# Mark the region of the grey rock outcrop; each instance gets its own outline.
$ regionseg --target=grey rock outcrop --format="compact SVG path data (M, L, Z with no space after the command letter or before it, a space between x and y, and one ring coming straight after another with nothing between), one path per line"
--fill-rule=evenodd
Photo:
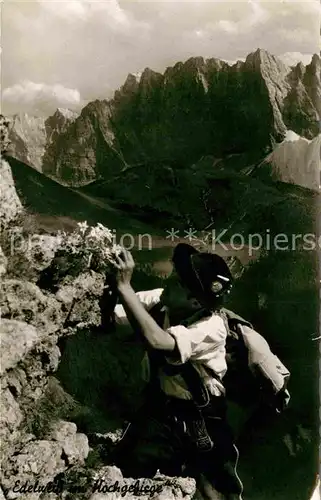
M14 451L22 447L25 442L30 440L30 432L27 426L23 426L27 411L41 398L48 384L48 375L57 369L60 354L56 345L57 337L48 337L45 333L38 330L33 326L24 322L1 318L1 385L3 405L1 415L1 426L2 468L5 473L7 461Z
M0 158L0 231L4 228L19 215L22 211L22 205L16 191L13 179L11 170L9 164L2 158Z
M106 101L95 101L87 105L77 119L67 124L64 130L55 136L52 136L52 142L49 144L43 157L43 172L65 184L76 186L82 185L96 179L100 168L101 168L101 163L108 155L112 154L114 136L109 123L109 119L111 115L110 104ZM73 168L77 164L78 168Z
M10 135L9 135L11 143L9 151L11 155L20 159L25 163L32 166L41 172L41 159L44 153L47 140L45 126L45 119L41 117L34 117L25 113L23 114L16 114L11 118L10 129Z
M310 64L306 66L303 78L304 83L308 93L316 109L320 118L321 115L321 60L320 55L314 54Z
M2 115L0 115L0 147L1 155L5 153L8 149L10 145L9 134L9 128L10 122L7 118Z
M1 365L0 374L3 375L8 370L14 368L19 361L25 357L27 353L33 349L41 340L39 332L32 326L16 320L8 321L10 320L2 319L1 330L1 350L2 354L1 359Z
M291 87L287 80L289 74L291 69L280 60L264 50L259 49L254 53L250 54L246 59L244 66L250 70L255 71L261 75L264 84L267 90L273 113L275 131L282 136L286 133L286 127L283 120L282 113L282 109L284 101L289 92Z
M45 335L49 335L57 331L61 327L64 317L61 311L59 303L52 297L45 296L39 288L33 283L22 281L15 279L8 279L3 281L0 293L0 300L2 315L3 318L25 321L29 324L34 326L44 333Z
M89 448L88 439L86 435L77 432L77 427L75 423L64 421L58 421L52 428L47 438L62 444L63 452L65 453L68 464L71 465L78 464L82 466L89 453Z
M15 187L11 169L9 164L5 161L4 156L10 147L9 129L10 121L0 114L0 233L15 219L16 219L23 209L21 202L17 194Z
M7 267L7 263L8 261L0 245L0 278L6 273Z
M68 310L68 320L74 324L81 323L88 323L99 326L101 319L100 314L101 314L98 301L103 292L104 281L103 276L91 271L90 272L82 273L74 279L67 277L63 279L55 295L56 299L65 306L65 309Z
M1 332L1 399L2 403L1 420L1 483L5 491L6 498L14 498L18 496L13 490L16 477L22 485L25 482L33 483L38 480L45 484L54 480L57 475L65 471L71 465L83 465L89 453L88 439L84 434L78 433L76 425L70 422L60 421L43 423L42 436L38 436L33 433L39 431L41 412L47 411L42 406L47 404L44 399L50 387L50 375L57 370L60 357L60 352L57 346L58 336L50 334L39 325L38 329L26 322L2 318L0 326ZM53 390L54 384L51 388L51 395Z

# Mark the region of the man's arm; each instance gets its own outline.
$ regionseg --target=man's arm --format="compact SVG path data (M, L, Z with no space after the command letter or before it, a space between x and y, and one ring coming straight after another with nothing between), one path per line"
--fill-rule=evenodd
M141 328L138 322L135 318L127 304L119 293L117 288L117 294L121 302L121 304L116 305L115 310L115 315L116 323L123 325L130 325L133 331L136 335L136 338L146 343L146 340L141 330ZM162 289L155 289L155 290L136 292L134 293L146 311L149 311L153 306L159 302L162 291Z
M118 288L121 299L127 309L137 323L142 334L150 346L154 349L173 351L175 347L175 341L171 335L161 328L158 325L145 309L139 300L130 284L120 284Z
M155 305L160 302L160 298L163 291L162 288L153 289L153 290L134 292L142 304L145 310L148 311ZM130 322L128 318L128 314L129 312L125 304L120 303L116 305L114 310L116 323L120 325L128 325ZM117 290L117 296L119 296L118 289Z
M154 319L150 316L137 296L130 283L135 264L131 255L128 251L124 250L121 258L119 255L115 259L117 263L115 265L118 271L116 277L118 290L121 301L129 315L129 322L133 318L135 324L134 327L138 325L141 333L149 345L154 349L169 351L173 351L175 347L175 341L171 335L158 326Z
M175 340L177 347L176 355L178 355L176 359L170 354L167 358L170 363L181 364L189 360L199 363L211 364L212 360L219 371L226 369L225 350L226 336L227 334L225 326L221 318L215 314L202 319L187 327L180 325L171 327L167 330Z

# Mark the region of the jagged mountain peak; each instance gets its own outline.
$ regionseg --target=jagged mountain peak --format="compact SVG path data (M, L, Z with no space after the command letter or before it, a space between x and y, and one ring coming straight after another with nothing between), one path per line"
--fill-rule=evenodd
M294 68L287 65L264 49L259 48L247 56L246 60L230 64L218 58L193 57L169 67L161 74L148 67L138 74L130 73L121 87L116 91L112 100L94 100L84 107L78 116L60 108L45 124L55 132L51 136L48 129L46 150L50 136L50 154L43 155L44 172L62 182L76 185L85 184L101 177L106 178L129 165L158 161L182 165L197 161L201 156L210 155L221 158L230 154L242 154L252 149L260 151L264 154L271 149L272 139L281 142L289 129L311 140L318 132L321 113L320 104L321 83L317 69L321 59L316 54L308 67L300 63ZM27 137L23 142L29 149Z
M279 58L270 53L268 50L258 47L255 51L252 52L247 55L247 58L252 58L260 60L262 62L264 62L268 60L279 60Z
M258 70L262 70L262 68L271 73L276 71L281 74L286 74L290 72L291 68L288 66L280 59L276 56L272 55L271 53L264 49L259 48L254 52L250 53L246 58L245 63L246 66L250 66Z
M219 70L225 67L229 66L229 64L225 61L218 58L210 58L205 60L208 67L209 68Z
M200 70L204 69L205 63L205 61L203 57L192 57L183 63L185 69L195 69Z
M64 108L58 107L53 116L61 116L67 119L73 119L80 115L76 112L68 108Z
M80 115L72 122L76 124L81 123L89 119L96 120L98 116L108 114L110 111L111 101L104 99L96 99L96 100L89 102L81 111Z
M232 69L236 70L234 71L239 71L244 67L245 63L245 62L241 60L237 60L233 65L232 63Z
M126 95L128 97L127 98L136 93L139 87L140 82L142 74L143 73L129 73L126 78L125 82L124 83L119 89L115 91L113 101L121 103L122 99L124 99Z
M98 108L103 106L109 102L108 100L102 99L96 99L94 100L89 102L82 110L80 114L81 115L83 115L87 110L88 112L96 110Z
M17 124L24 124L29 125L38 124L42 124L45 122L45 118L40 116L30 114L26 112L22 112L20 113L16 113L13 115L9 116L9 119L12 124L12 125Z
M46 128L49 126L52 129L57 127L60 128L73 121L79 116L79 113L78 113L66 108L57 108L53 115L50 116L45 120Z
M150 77L151 75L151 77L155 75L159 75L161 73L158 73L150 68L148 67L146 67L143 71L141 75L141 79L145 77L146 78Z
M306 70L306 66L301 61L297 63L297 64L293 69L293 74L296 78L301 79L304 77Z
M140 83L140 88L145 88L146 86L150 86L157 82L161 81L163 79L163 75L160 73L153 70L148 67L143 70L143 71L140 78L139 85Z
M321 59L320 54L315 53L314 55L313 53L312 59L310 65L316 66L320 66L321 64Z
M114 98L115 101L119 101L123 97L128 94L136 93L139 89L143 89L147 87L151 86L155 83L163 79L163 75L160 73L155 71L148 67L146 67L142 72L132 73L128 74L124 83L115 93Z
M167 67L164 73L164 80L167 80L174 76L174 75L180 73L183 68L183 63L184 62L180 61L171 66Z
M142 73L138 72L140 73L130 73L128 74L126 79L125 82L121 88L122 88L124 92L130 91L134 89L137 89L141 78Z

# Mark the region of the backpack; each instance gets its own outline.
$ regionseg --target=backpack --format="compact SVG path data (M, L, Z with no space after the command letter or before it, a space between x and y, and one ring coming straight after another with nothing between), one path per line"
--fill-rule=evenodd
M223 379L227 398L241 406L246 407L255 404L269 406L279 413L285 409L289 402L290 396L287 386L290 375L289 371L276 355L272 353L268 344L261 334L256 332L251 324L230 310L223 308L221 314L227 325L228 334L226 342L226 351L227 371Z

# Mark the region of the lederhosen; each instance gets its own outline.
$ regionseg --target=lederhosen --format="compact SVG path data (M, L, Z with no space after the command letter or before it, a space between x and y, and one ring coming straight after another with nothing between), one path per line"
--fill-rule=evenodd
M193 396L193 400L183 400L165 395L161 390L158 378L158 372L160 365L168 375L177 374L178 367L164 363L164 354L155 350L149 350L150 381L146 388L145 403L137 415L136 419L127 428L122 439L117 447L118 451L114 463L122 469L125 476L134 477L152 477L158 469L169 475L182 475L182 465L184 461L186 475L197 477L202 473L219 492L233 494L240 494L243 488L236 472L238 454L229 425L226 420L226 406L225 397L210 396L200 381L199 376L189 362L179 366L180 372ZM164 441L175 451L168 456L167 463L155 460L153 465L153 455L150 460L146 460L141 468L139 453L135 456L135 448L140 440L144 443L148 419L153 420L164 428ZM150 314L160 326L164 325L165 314L160 303L150 309ZM205 310L201 310L186 321L180 323L186 326L212 313ZM205 423L207 435L202 443L202 433L204 429L201 418ZM208 436L214 447L208 447ZM201 433L197 433L199 424L201 428ZM198 439L196 443L195 435Z

